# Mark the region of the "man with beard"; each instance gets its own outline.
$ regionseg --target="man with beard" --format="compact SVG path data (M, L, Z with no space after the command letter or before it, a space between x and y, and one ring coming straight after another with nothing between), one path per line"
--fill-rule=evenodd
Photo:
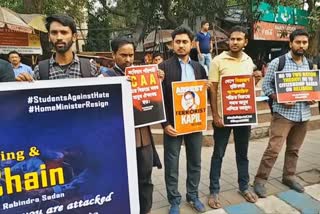
M154 145L153 138L151 132L150 126L143 126L145 127L135 128L135 133L137 164L138 180L139 196L140 214L149 214L151 211L153 196L152 171L153 166L157 166L159 169L163 167L162 166ZM125 76L125 69L133 65L134 59L135 48L132 39L125 37L119 37L112 40L111 45L112 50L112 54L115 64L113 68L109 69L107 73L103 75L109 77L118 76ZM158 75L160 79L163 79L164 74L162 70L158 70ZM134 118L135 120L139 120L139 118Z
M298 102L278 103L275 87L275 77L274 73L278 70L279 58L275 58L269 65L262 87L265 94L273 99L273 113L270 128L270 137L268 145L264 153L254 181L254 187L255 191L259 197L266 197L266 191L265 184L284 143L286 141L286 148L285 157L282 180L283 184L284 184L298 192L304 192L304 187L296 181L295 176L296 169L298 158L299 150L303 143L306 133L308 120L310 119L311 115L310 105L315 103L315 101L305 102ZM283 69L285 71L305 71L310 70L308 61L304 55L308 48L309 36L306 31L300 29L292 32L290 36L290 51L285 56L285 65Z
M24 72L18 75L16 78L17 81L31 81L34 79L38 80L53 79L79 78L86 77L91 77L98 76L99 74L94 63L92 63L87 59L81 59L73 52L71 47L77 38L77 32L76 25L73 19L66 15L53 15L46 18L46 27L48 31L49 35L49 42L53 45L55 52L49 60L40 61L38 66L35 67L33 77L28 73Z
M221 97L221 86L220 77L223 75L254 75L256 84L261 77L261 72L255 71L255 66L251 58L246 53L242 52L248 43L248 34L247 30L240 26L235 26L230 30L229 45L229 50L222 53L214 58L211 64L209 72L209 81L211 81L213 85L210 91L210 101L213 119L214 137L214 151L211 159L210 180L210 194L208 204L213 209L221 208L221 203L219 199L220 186L219 179L220 181L222 162L232 129L233 130L236 159L238 174L238 183L240 192L247 201L253 203L257 202L257 197L253 192L249 190L249 171L248 148L251 126L247 126L225 127L222 120Z
M165 180L168 200L171 206L168 214L179 214L180 212L181 195L178 190L179 158L182 142L184 139L187 161L187 183L186 181L187 191L186 198L188 203L198 212L205 212L205 208L203 204L199 199L198 192L201 170L201 158L202 136L202 132L191 133L191 134L178 135L177 131L174 127L174 114L173 110L174 105L173 101L172 82L177 81L193 81L207 78L205 69L197 62L191 60L189 56L192 44L193 34L190 29L183 27L179 27L172 32L174 56L160 64L159 68L165 71L165 77L163 81L163 91L167 122L162 124L164 131L164 153L165 175Z

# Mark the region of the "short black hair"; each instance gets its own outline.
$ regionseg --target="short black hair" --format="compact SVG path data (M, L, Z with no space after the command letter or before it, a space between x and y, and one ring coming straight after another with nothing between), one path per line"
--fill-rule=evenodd
M52 15L47 17L46 20L46 28L50 33L50 26L53 21L54 23L54 21L59 23L70 28L73 34L76 33L77 33L77 29L76 24L73 18L67 15L63 14L54 14Z
M248 39L249 35L248 36L248 32L246 28L238 25L234 26L230 29L229 37L230 37L232 33L237 32L241 32L245 34L245 39Z
M191 32L190 28L184 26L180 26L176 28L171 34L173 40L175 39L176 35L185 34L187 34L191 41L193 41L194 37L194 35L192 31Z
M132 39L125 36L121 36L123 37L118 37L112 40L111 43L111 47L113 52L116 53L120 47L121 48L123 45L132 44L134 49L135 49L135 47L134 43Z
M9 58L11 54L17 54L20 58L21 56L22 55L18 52L14 50L12 52L11 50L8 54L8 56Z
M155 58L159 56L163 58L163 54L159 52L157 52L153 54L153 58Z
M206 24L208 24L206 23L210 24L207 20L203 20L202 22L201 20L201 27L202 27Z
M290 42L294 42L292 41L296 38L294 37L301 36L305 36L309 38L309 34L307 33L308 32L302 29L297 29L295 30L291 33L289 37L290 41Z

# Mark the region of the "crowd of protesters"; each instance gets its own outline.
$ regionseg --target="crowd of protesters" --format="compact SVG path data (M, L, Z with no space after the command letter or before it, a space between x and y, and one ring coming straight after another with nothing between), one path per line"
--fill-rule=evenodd
M201 173L201 154L202 132L182 135L178 135L173 123L172 81L192 81L203 79L208 81L207 87L210 97L211 112L213 117L214 145L210 169L210 192L207 203L213 209L221 208L220 193L220 179L223 160L231 132L233 130L238 179L239 191L248 202L254 203L261 198L267 197L265 184L282 147L286 143L285 158L282 183L299 192L304 192L303 186L297 182L295 175L299 152L304 140L311 115L310 107L315 101L301 102L278 103L274 83L274 72L278 70L279 58L274 59L268 66L263 83L263 92L270 98L273 111L270 128L270 139L267 147L262 157L258 171L255 177L253 189L250 188L248 149L250 142L251 126L225 127L221 117L221 89L220 76L225 75L238 75L247 74L252 75L257 83L261 80L262 74L244 50L248 43L248 33L246 29L240 26L235 26L230 30L229 43L229 50L211 59L212 47L211 35L208 31L209 23L204 20L201 24L201 29L196 35L196 48L199 62L194 61L190 57L194 35L190 29L182 26L177 28L172 32L173 48L173 56L165 61L161 53L145 56L145 64L159 64L158 76L162 81L165 107L167 115L167 121L162 124L164 132L164 166L167 197L170 204L169 214L180 214L181 195L178 190L179 158L181 146L183 141L186 149L187 166L186 189L186 200L198 212L206 212L204 204L199 199L198 191ZM15 51L9 53L8 58L9 62L0 59L0 82L45 80L104 76L106 78L125 75L125 68L133 65L135 53L135 46L132 40L126 37L115 38L111 43L114 66L110 68L103 67L99 60L94 61L78 57L71 48L77 37L77 29L74 20L66 15L54 15L46 17L46 26L49 36L49 40L55 51L49 59L40 62L33 70L28 66L21 63L21 55ZM162 167L157 153L155 149L150 126L135 129L135 133L140 209L141 214L150 213L152 206L153 186L151 178L153 166ZM294 30L290 36L290 51L284 55L285 60L284 71L301 71L310 70L308 61L305 55L309 43L309 34L303 30ZM318 67L320 62L314 62Z

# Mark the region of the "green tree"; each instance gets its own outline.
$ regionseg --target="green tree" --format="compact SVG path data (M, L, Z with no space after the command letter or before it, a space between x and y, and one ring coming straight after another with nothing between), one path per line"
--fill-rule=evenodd
M106 12L110 14L116 22L114 27L122 27L124 26L128 28L132 31L134 39L140 40L145 36L144 33L152 30L160 26L162 28L174 28L182 24L185 19L194 20L198 16L205 16L210 21L214 21L216 17L220 17L224 15L224 9L226 5L226 1L222 0L218 0L214 1L210 0L155 0L151 1L147 0L120 0L116 1L116 4L108 4L108 1L102 0L98 0L101 4Z
M264 0L266 1L258 0L253 0L249 1L245 0L228 0L228 5L231 6L237 5L236 6L244 11L243 15L247 21L242 25L247 25L249 28L253 23L258 20L261 14L256 11L254 5L258 5L261 2L266 2L270 4L276 13L279 5L293 7L303 9L308 8L309 16L309 23L307 29L311 36L309 43L309 51L310 55L314 56L319 54L320 38L320 22L319 24L320 16L320 8L319 6L320 0ZM287 30L283 30L283 34L287 34Z
M110 19L107 15L99 13L95 14L89 13L88 22L88 28L87 41L85 46L85 50L88 51L106 51L110 50L109 39L110 41L110 27L111 29L110 23Z

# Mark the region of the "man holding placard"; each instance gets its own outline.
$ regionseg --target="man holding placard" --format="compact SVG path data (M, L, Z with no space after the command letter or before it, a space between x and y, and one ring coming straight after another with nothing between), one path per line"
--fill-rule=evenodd
M299 150L303 143L307 129L307 123L311 116L310 105L315 103L315 101L299 102L292 102L278 103L275 84L275 72L278 70L280 58L275 58L270 64L262 87L265 94L273 100L273 114L270 127L270 138L268 146L264 153L257 173L255 179L254 188L259 197L266 197L266 189L264 185L266 183L271 171L285 141L287 145L285 155L282 183L299 192L304 192L304 187L295 180L295 175ZM292 32L290 36L290 46L291 50L285 55L285 64L282 70L287 71L306 71L310 70L308 61L304 55L308 48L309 36L306 31L300 29Z
M150 128L150 126L142 126L144 127L135 128L135 135L136 147L138 176L139 194L140 210L140 214L145 214L150 213L152 205L153 186L151 178L152 178L152 169L155 164L158 168L162 167L157 153L155 150L154 144ZM113 57L115 64L113 68L108 70L110 71L104 75L108 77L117 76L126 76L125 72L126 68L133 66L134 58L134 53L135 47L132 39L125 37L119 37L112 40L111 44ZM159 78L163 78L163 71L158 71ZM140 118L135 118L136 120Z
M209 74L209 79L213 84L210 90L211 104L211 108L213 117L214 139L214 152L211 160L210 181L210 194L208 204L211 208L216 209L221 208L221 204L219 199L220 185L219 181L220 179L222 162L231 132L232 129L233 131L235 143L236 159L238 171L238 180L240 192L247 201L253 203L257 201L257 196L249 190L249 171L248 173L249 163L247 155L248 151L248 144L250 135L251 127L250 125L243 125L230 127L226 127L222 119L222 101L221 92L223 84L221 81L221 76L228 76L243 75L254 76L257 83L261 77L261 72L255 71L254 73L255 66L251 58L245 53L243 51L248 42L248 32L242 27L236 26L231 29L229 40L229 51L224 52L214 58L211 64Z
M201 111L194 104L202 102L195 99L198 93L206 91L206 80L203 84L195 80L202 80L206 79L206 71L200 64L191 60L189 56L193 35L189 28L179 27L172 32L174 56L160 64L159 68L165 71L165 77L163 81L163 92L167 117L167 122L162 124L164 131L164 151L165 179L168 199L171 206L169 212L171 214L180 214L179 206L181 202L181 195L178 190L178 180L179 158L182 141L184 139L187 159L187 193L186 198L190 205L199 212L204 212L205 208L198 196L198 188L200 180L201 162L201 155L202 133L199 131L195 132L191 131L186 134L181 134L174 125L178 114L184 117L186 123L193 123L198 118L194 114ZM173 83L187 84L182 86L176 87ZM178 96L178 101L172 98ZM180 108L181 110L176 111L175 108ZM193 85L189 85L191 80ZM206 99L201 103L206 102ZM201 120L201 116L198 119Z

